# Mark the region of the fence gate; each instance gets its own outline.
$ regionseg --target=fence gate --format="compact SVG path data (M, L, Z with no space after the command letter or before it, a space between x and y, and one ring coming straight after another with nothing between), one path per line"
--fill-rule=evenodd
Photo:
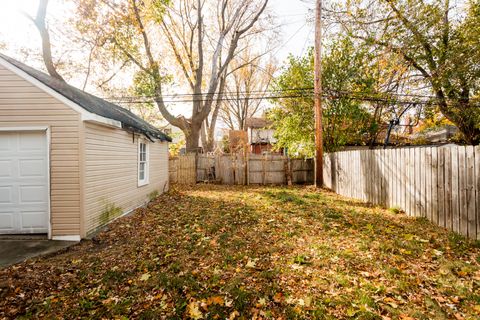
M191 185L195 184L197 180L196 173L196 157L193 153L189 155L181 156L179 157L171 158L169 162L169 175L171 183L176 183L180 184Z

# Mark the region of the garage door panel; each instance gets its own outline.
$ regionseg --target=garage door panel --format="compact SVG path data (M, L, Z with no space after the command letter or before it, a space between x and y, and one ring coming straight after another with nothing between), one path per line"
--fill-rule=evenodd
M20 195L19 204L38 203L45 203L45 196L43 196L47 193L46 186L20 186L19 189L19 197Z
M44 211L21 211L20 218L21 219L20 223L21 227L24 231L29 230L34 231L39 229L43 229L47 228L47 220L46 222ZM36 230L31 230L31 229L35 229Z
M32 177L45 177L46 174L45 170L46 166L46 161L43 159L20 159L18 163L19 163L19 178Z
M24 132L26 133L22 133L19 137L18 146L18 150L21 152L27 152L38 151L42 153L46 148L46 140L44 136L34 132L28 133L30 132Z
M0 186L0 204L13 204L13 200L14 188L13 186Z
M0 160L0 178L9 177L13 177L14 173L13 167L14 169L13 161L11 160Z
M14 151L14 144L16 143L15 138L15 136L10 133L2 133L0 136L0 152Z
M16 230L15 229L14 220L14 215L13 211L11 212L0 212L0 233L11 233Z
M8 234L23 233L46 233L48 229L48 160L46 136L45 132L35 131L37 132L0 132L0 233Z

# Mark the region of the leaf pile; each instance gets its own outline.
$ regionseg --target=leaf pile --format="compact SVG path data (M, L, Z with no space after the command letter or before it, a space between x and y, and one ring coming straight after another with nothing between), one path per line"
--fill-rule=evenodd
M477 244L432 225L423 219L414 219L309 187L237 187L201 185L192 188L177 188L159 197L133 215L117 221L91 241L83 241L65 252L52 256L39 258L0 270L0 319L20 318L163 319L386 319L478 319L480 315L480 250Z

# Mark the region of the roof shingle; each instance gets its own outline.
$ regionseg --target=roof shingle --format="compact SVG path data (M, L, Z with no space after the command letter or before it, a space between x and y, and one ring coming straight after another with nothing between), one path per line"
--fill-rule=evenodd
M9 63L18 68L37 80L78 105L87 111L103 117L121 122L123 128L133 130L141 133L149 137L171 142L172 140L169 136L162 132L158 129L126 109L74 87L64 82L54 78L40 71L26 65L18 61L0 53L0 57Z

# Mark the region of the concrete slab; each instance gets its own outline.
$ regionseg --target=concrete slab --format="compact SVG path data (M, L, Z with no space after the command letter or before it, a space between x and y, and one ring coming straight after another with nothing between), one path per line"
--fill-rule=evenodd
M79 242L65 241L56 241L40 239L23 239L19 240L5 239L0 239L0 268L2 268L24 261L30 258L54 253L78 243Z

